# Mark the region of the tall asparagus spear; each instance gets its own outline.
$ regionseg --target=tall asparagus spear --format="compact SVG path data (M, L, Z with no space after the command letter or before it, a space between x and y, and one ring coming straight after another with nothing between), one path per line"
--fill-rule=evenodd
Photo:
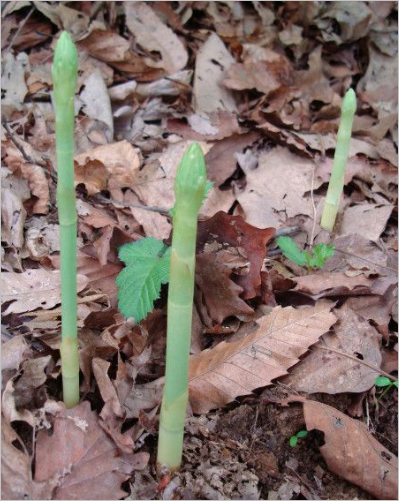
M321 222L321 226L329 232L333 231L334 226L344 185L344 178L349 150L353 120L356 109L356 95L353 89L349 89L345 95L342 103L341 114L341 119L339 127L332 171L325 202Z
M55 52L52 70L56 123L56 144L58 181L57 186L57 202L59 214L60 232L60 262L62 313L62 340L60 349L62 362L63 397L66 407L74 407L79 401L79 370L77 332L77 260L76 256L77 238L77 218L74 181L74 98L77 79L78 61L76 48L67 32L63 32L58 40Z
M165 384L160 419L158 450L158 463L159 467L166 466L170 471L179 468L182 457L184 426L188 397L188 377L194 285L196 234L198 213L204 198L206 185L206 170L204 157L200 146L196 143L192 143L187 149L179 166L175 181L176 202L173 215L173 234L171 256L168 301L166 365Z

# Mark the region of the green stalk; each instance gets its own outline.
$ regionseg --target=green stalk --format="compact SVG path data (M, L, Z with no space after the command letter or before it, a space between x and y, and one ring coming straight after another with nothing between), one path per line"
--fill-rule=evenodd
M321 226L328 231L332 233L334 226L344 185L344 178L349 150L353 120L356 109L356 95L353 89L349 89L345 95L342 103L341 114L341 118L337 138L337 142L331 176L326 197L325 203L321 220Z
M52 71L53 77L53 91L55 107L56 129L57 177L57 202L59 214L60 232L60 269L61 291L62 327L62 340L60 348L62 364L63 398L66 407L72 407L79 403L79 370L77 332L77 260L76 256L77 240L77 218L74 179L74 98L77 79L78 61L76 48L67 32L63 32L58 40L54 56Z
M188 376L194 287L195 255L198 213L205 195L206 177L206 170L204 157L200 146L196 143L192 143L186 151L181 162L176 176L175 185L176 201L173 218L173 232L168 299L166 364L165 383L160 419L158 450L158 467L166 467L171 471L178 469L181 463L183 446L184 424L188 399Z

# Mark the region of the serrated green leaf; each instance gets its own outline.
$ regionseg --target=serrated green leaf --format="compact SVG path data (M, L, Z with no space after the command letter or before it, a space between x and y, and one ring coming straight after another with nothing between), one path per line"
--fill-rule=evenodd
M396 381L392 384L397 388L398 388L398 381Z
M133 317L136 322L140 322L153 308L154 301L159 298L161 286L169 281L170 256L170 247L165 252L165 246L162 242L152 238L144 238L142 240L123 245L119 250L119 258L128 265L119 273L116 282L119 290L117 294L118 300L118 307L121 313L127 318Z
M302 430L300 431L295 435L299 438L303 438L307 436L308 432L306 430Z
M316 245L313 249L313 257L310 264L311 267L320 267L324 266L326 259L333 256L335 251L333 243L328 245L323 243Z
M392 381L388 378L384 376L380 376L375 379L375 386L380 387L384 387L388 386L392 384Z
M289 440L289 445L292 447L296 447L298 442L298 440L297 436L291 436Z
M304 253L300 251L300 250L296 243L292 238L288 237L282 237L277 238L277 242L285 257L286 257L290 260L296 264L300 266L305 266L307 263L307 261Z

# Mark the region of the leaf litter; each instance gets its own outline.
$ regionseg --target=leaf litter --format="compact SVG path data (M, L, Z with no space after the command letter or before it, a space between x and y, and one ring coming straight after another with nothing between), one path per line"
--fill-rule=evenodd
M379 397L373 384L379 375L397 378L397 5L393 2L350 3L166 2L79 3L69 6L54 2L9 2L2 12L3 63L2 68L2 349L3 392L2 399L2 489L6 499L156 499L202 499L368 499L396 497L397 391ZM161 485L152 470L158 410L163 388L167 285L163 285L153 311L140 322L123 319L117 309L116 277L124 265L117 257L120 246L149 236L170 245L174 176L184 148L193 140L200 141L214 185L201 211L198 235L190 393L183 470ZM54 114L51 105L51 55L59 29L69 30L78 46L80 72L76 99L75 178L78 200L79 344L83 403L67 412L60 403L60 321L58 221L55 200ZM357 92L358 106L345 181L345 191L335 233L329 236L319 226L322 204L330 174L342 96L351 85ZM302 252L312 253L317 244L334 244L335 252L321 268L307 270L279 254L275 237L288 230ZM307 427L310 432L295 448L288 447L289 438ZM287 315L298 320L286 326ZM69 442L59 446L67 432Z

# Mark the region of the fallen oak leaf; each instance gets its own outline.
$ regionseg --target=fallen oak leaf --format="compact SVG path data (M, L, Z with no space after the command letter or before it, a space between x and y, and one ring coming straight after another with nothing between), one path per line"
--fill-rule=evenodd
M297 363L300 357L335 323L336 317L331 313L332 303L321 301L314 306L296 310L291 307L286 308L276 307L271 314L259 319L254 330L238 341L220 343L214 348L206 350L190 359L189 381L190 401L194 413L205 413L212 409L221 407L232 401L238 396L250 394L254 389L270 385L273 379L287 374L288 369Z
M132 471L142 469L147 465L149 457L148 453L126 454L117 454L117 449L112 440L108 437L99 424L97 416L90 408L89 402L84 402L74 408L55 415L53 435L49 435L44 429L38 433L36 447L35 481L47 481L55 477L59 477L59 483L53 494L53 499L120 499L127 494L121 489L121 484L129 478Z
M209 312L210 317L219 324L226 318L230 316L247 315L253 314L254 310L243 301L238 295L244 290L232 281L230 277L232 270L218 263L216 254L199 254L196 259L196 268L195 281L202 291L205 303Z
M306 426L308 431L315 429L324 432L325 444L319 448L330 470L330 471L359 486L379 499L397 499L398 483L398 462L397 457L380 444L367 430L364 424L327 405L313 401L306 401L303 405Z

